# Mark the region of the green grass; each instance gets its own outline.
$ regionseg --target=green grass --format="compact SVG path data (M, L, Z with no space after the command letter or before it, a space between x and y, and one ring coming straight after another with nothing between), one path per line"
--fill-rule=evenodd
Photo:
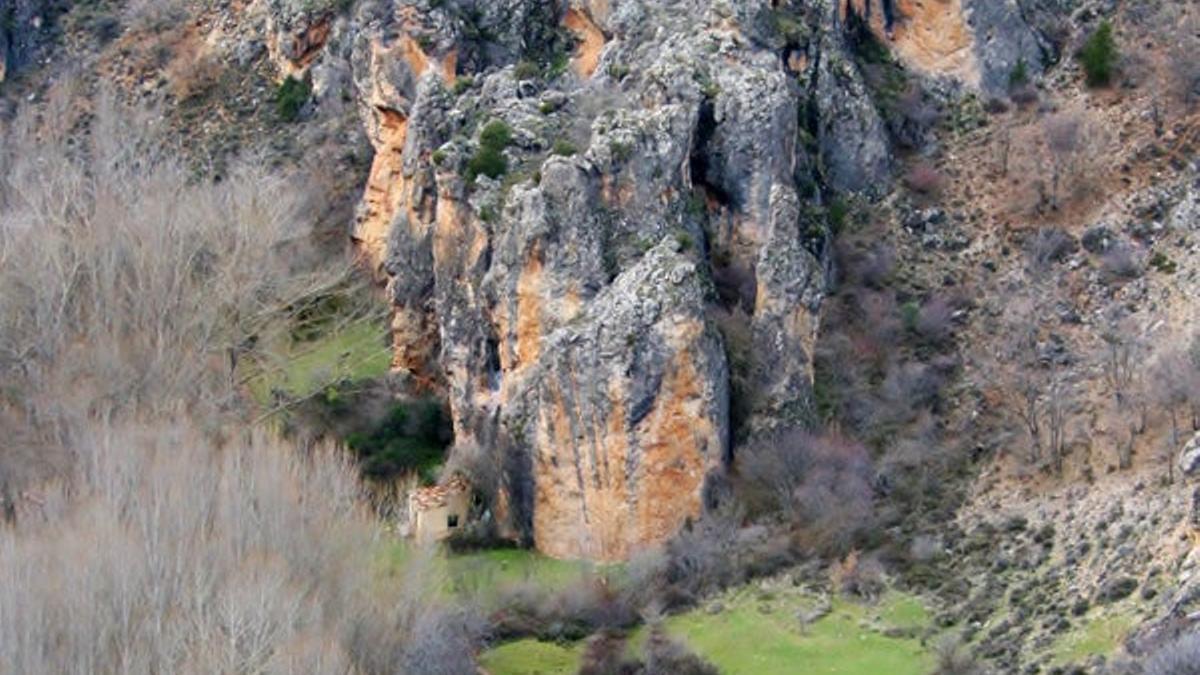
M506 643L484 653L480 660L480 665L492 675L572 675L577 671L582 648L580 644L562 645L541 642L530 639Z
M620 574L620 568L615 566L601 568L585 562L559 560L546 557L532 551L514 548L490 550L466 554L450 554L441 548L436 552L433 559L442 592L449 596L460 594L470 594L487 602L496 598L501 592L523 584L533 584L549 591L561 590L590 574L599 573ZM415 553L411 542L396 539L385 544L381 557L385 572L398 572L411 561Z
M728 593L720 599L725 609L712 615L702 608L666 619L667 630L716 665L724 673L754 675L812 674L865 675L922 675L930 671L934 661L916 638L887 637L889 629L921 631L929 624L929 614L917 598L899 593L890 593L874 606L835 599L832 612L805 629L796 618L797 611L815 606L818 597L795 588L764 593L751 586ZM559 645L523 640L498 646L484 654L480 663L493 675L515 675L533 673L551 675L575 673L582 648L581 644ZM631 649L638 650L645 633L643 629L631 638Z
M1054 663L1059 665L1084 662L1089 658L1097 655L1110 656L1118 651L1125 637L1136 623L1136 617L1127 611L1116 610L1104 612L1094 610L1080 622L1076 622L1072 628L1059 637L1051 649Z
M300 397L310 395L333 383L343 380L355 381L382 376L388 372L391 362L391 350L387 342L387 329L383 320L361 320L315 340L293 343L280 350L282 356L277 362L265 365L250 385L256 399L262 402L269 401L272 389L279 389L291 396Z

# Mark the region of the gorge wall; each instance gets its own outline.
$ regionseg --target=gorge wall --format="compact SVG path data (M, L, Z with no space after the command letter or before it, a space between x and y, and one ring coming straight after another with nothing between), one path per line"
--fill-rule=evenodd
M279 0L270 4L274 37L267 43L282 73L311 73L317 98L351 97L361 112L375 155L353 235L394 306L394 365L450 401L458 449L482 447L501 477L500 502L513 530L551 556L614 560L668 536L703 507L706 483L728 467L735 438L811 419L812 357L828 270L828 207L838 194L884 192L894 161L886 124L856 62L847 17L866 13L862 4L824 1L617 0L363 3L351 21L307 14ZM981 2L913 2L900 2L890 37L875 14L868 22L914 68L972 86L995 87L999 73L1038 48L1032 28L997 32L994 27L1020 18L1017 8L983 10ZM730 407L732 380L742 387Z

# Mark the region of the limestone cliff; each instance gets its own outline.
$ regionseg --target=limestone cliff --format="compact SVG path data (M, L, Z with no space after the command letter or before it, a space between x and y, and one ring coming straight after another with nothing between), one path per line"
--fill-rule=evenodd
M848 14L866 9L831 1L634 0L443 2L364 3L348 26L311 14L275 20L268 46L282 73L312 70L318 96L355 99L376 153L353 235L394 305L395 366L449 398L458 444L488 448L503 476L503 503L516 531L552 556L614 559L664 538L701 510L705 481L728 463L733 435L806 420L811 413L811 362L826 274L826 208L834 194L885 192L894 163L886 125L857 64L846 29ZM989 12L967 10L959 3L900 2L899 53L950 76L989 86L992 71L1010 66L972 40ZM713 317L746 316L752 362L736 364L749 388L745 420L730 417L730 341Z

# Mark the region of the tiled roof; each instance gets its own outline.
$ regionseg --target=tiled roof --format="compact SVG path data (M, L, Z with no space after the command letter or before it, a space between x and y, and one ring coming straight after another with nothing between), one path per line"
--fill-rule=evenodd
M471 487L468 482L459 475L455 476L445 483L437 486L419 488L410 495L410 502L417 510L425 510L445 506L449 497L469 492Z

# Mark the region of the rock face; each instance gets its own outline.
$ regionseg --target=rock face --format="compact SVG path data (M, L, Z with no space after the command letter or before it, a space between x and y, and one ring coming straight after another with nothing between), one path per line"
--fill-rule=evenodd
M356 104L375 152L353 233L364 260L386 288L393 307L394 365L420 387L449 399L458 448L483 447L499 476L498 504L513 532L553 556L615 559L668 536L703 507L706 480L726 469L735 439L811 420L812 358L828 264L827 205L848 193L881 194L890 188L894 102L873 99L863 25L915 72L997 93L1019 62L1035 76L1048 58L1043 32L1024 21L1057 0L406 0L358 3L352 17L338 16L332 3L252 0L264 15L262 44L280 74L310 78L316 106ZM739 405L730 409L731 381L739 383Z
M1181 472L1187 476L1193 476L1200 472L1200 434L1196 434L1188 441L1180 451L1178 459L1178 465Z
M59 14L65 10L61 3L55 3L48 0L0 0L0 83L4 82L7 77L21 67L37 58L41 49L49 43L53 36L50 26L51 21Z
M502 424L512 441L532 454L534 539L540 549L549 555L609 559L625 557L636 544L664 539L678 528L681 516L699 513L702 481L727 460L728 400L726 363L720 337L705 319L705 279L694 257L686 254L679 243L668 237L598 294L578 315L576 325L552 333L541 348L543 354L514 385L502 412Z
M886 132L843 38L836 4L820 2L618 1L554 3L508 0L448 3L402 2L360 11L348 65L338 65L336 48L313 60L313 73L347 68L376 155L353 236L388 291L395 309L395 365L449 398L458 446L477 445L489 450L502 477L500 500L515 532L552 556L612 560L665 538L702 510L705 480L727 467L734 429L729 410L731 337L718 330L716 317L742 305L753 361L743 374L756 392L739 434L806 420L811 413L811 357L824 287L825 201L833 191L873 191L887 182L893 163ZM502 171L479 169L485 127L501 136Z
M1063 16L1069 9L1057 6L1074 4L1069 0L843 0L843 14L853 12L866 17L872 30L905 64L922 73L977 88L991 96L1005 96L1010 84L1010 77L1022 62L1029 77L1035 77L1058 58L1056 46L1042 33L1052 27L1048 24L1031 23L1029 18ZM882 4L890 4L892 21L890 27Z
M529 0L363 3L350 22L273 10L268 47L282 72L311 71L316 98L350 95L357 103L376 154L353 235L394 305L395 366L450 400L458 447L481 446L494 458L502 487L499 502L515 532L552 556L617 559L668 536L702 509L705 480L727 467L733 437L806 421L811 417L812 355L825 283L826 203L837 193L885 191L894 165L887 131L847 39L847 4L830 0L577 0L550 2ZM946 25L958 31L935 66L981 73L970 27L992 15L954 3L899 2L904 35L931 45ZM744 412L730 416L730 380L750 383Z

